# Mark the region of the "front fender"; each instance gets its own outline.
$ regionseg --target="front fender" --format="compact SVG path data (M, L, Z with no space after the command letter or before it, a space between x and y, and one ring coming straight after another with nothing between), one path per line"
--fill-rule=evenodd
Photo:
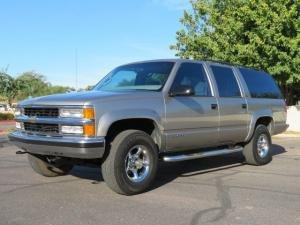
M159 130L162 130L161 119L161 118L158 113L152 110L134 109L129 109L127 110L120 110L111 112L107 112L102 115L99 120L98 124L97 135L100 136L106 136L107 133L110 126L115 122L120 120L129 119L149 119L153 120L156 124Z

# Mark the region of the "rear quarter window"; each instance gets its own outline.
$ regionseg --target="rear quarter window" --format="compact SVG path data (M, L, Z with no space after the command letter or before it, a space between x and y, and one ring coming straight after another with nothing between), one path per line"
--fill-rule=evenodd
M282 95L278 86L274 80L270 75L265 72L252 69L244 68L239 68L240 72L246 83L248 87L248 89L252 98L264 98L277 99L281 99Z

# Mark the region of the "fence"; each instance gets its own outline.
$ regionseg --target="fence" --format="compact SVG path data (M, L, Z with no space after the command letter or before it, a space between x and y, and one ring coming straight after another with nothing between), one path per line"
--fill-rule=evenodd
M288 131L296 131L300 132L300 105L296 106L292 106L288 107L287 114L287 122L289 125Z

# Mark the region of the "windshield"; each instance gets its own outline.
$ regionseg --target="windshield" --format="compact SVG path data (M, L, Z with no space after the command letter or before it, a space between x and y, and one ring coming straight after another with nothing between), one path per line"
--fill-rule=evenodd
M173 62L148 62L146 63L140 63L121 66L117 68L111 72L106 76L97 84L93 90L113 91L122 90L160 90L164 85L171 71L174 64Z

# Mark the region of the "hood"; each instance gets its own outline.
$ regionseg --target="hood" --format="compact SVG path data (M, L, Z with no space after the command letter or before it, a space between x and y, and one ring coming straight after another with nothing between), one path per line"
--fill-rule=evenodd
M144 91L123 91L117 92L101 91L87 91L83 92L75 92L63 94L57 94L28 99L23 101L19 103L20 106L29 105L91 105L96 102L116 99L120 100L120 98L137 98L156 95L158 94L158 92Z

